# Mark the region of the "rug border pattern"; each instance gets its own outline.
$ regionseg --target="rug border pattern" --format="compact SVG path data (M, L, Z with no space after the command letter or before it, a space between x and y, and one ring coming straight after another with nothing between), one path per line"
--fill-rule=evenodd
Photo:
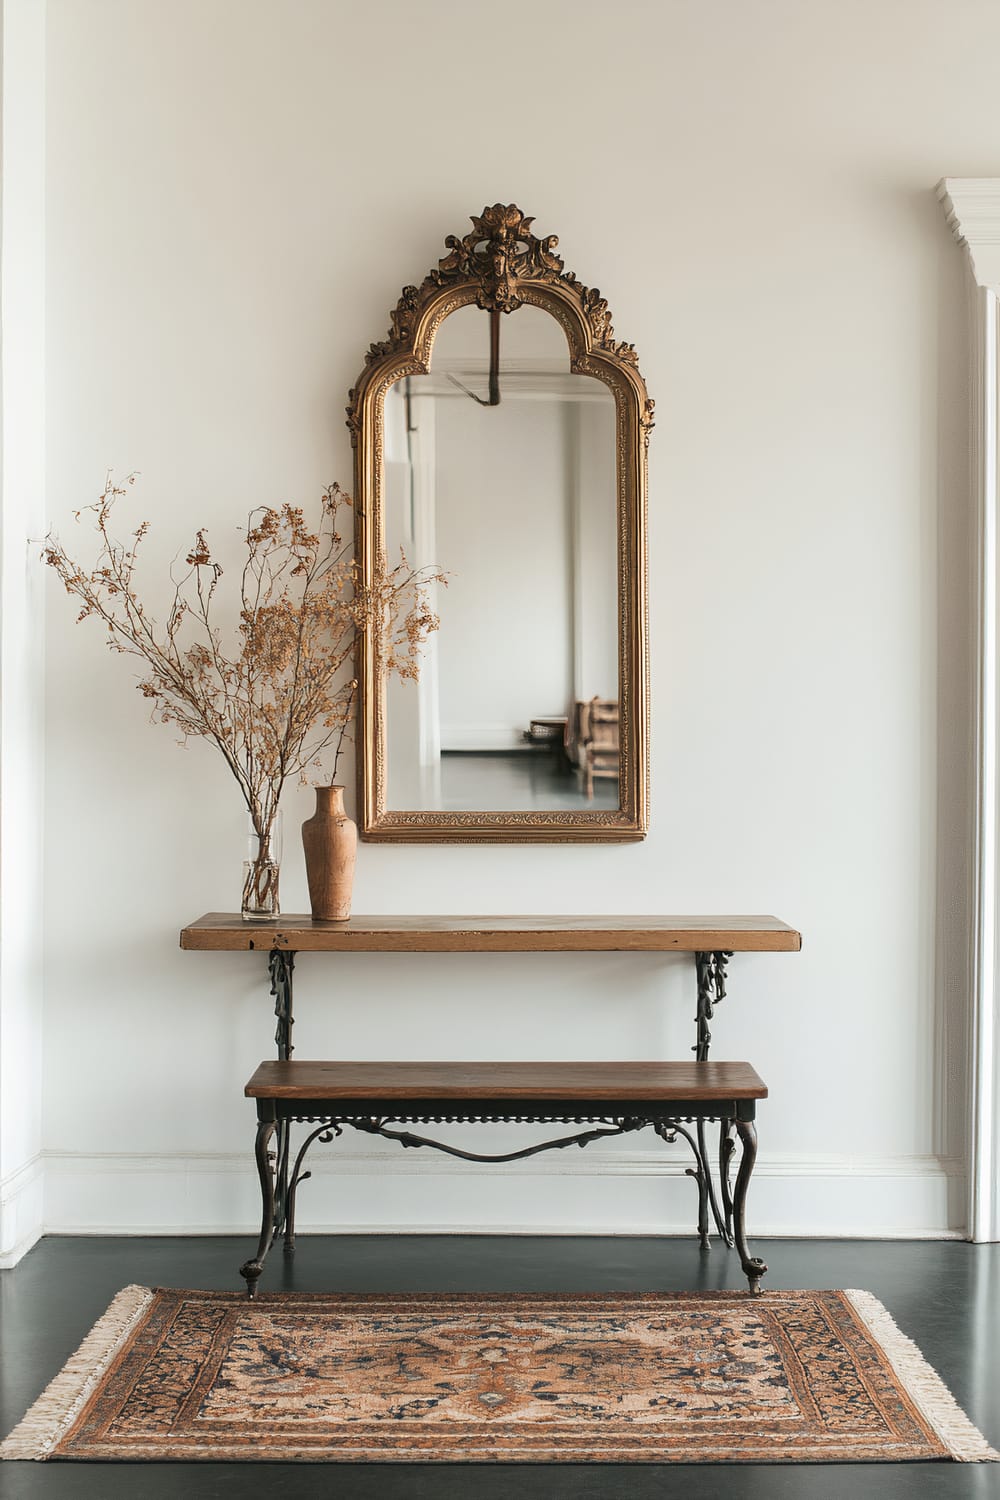
M246 1307L241 1294L130 1286L119 1292L82 1344L0 1447L1 1459L145 1458L144 1453L79 1452L73 1446L74 1430L97 1398L103 1379L139 1348L157 1320L157 1299L217 1300ZM881 1358L898 1385L899 1402L918 1432L924 1428L941 1448L905 1451L879 1453L862 1443L855 1455L859 1461L951 1458L963 1462L1000 1461L1000 1456L971 1422L911 1339L902 1333L885 1307L870 1292L853 1289L833 1293L802 1289L797 1293L766 1292L759 1302L762 1314L770 1301L786 1294L837 1298L842 1317ZM604 1301L623 1302L744 1299L746 1294L720 1291L634 1292L592 1293L277 1293L261 1299L258 1306L293 1304L297 1308L330 1304L331 1297L361 1304L395 1298L411 1304L480 1303L492 1297L518 1304L571 1302L574 1307ZM211 1445L186 1439L178 1459L356 1462L455 1462L445 1443L437 1453L408 1445L402 1429L389 1455L372 1455L371 1445L339 1441L335 1448L311 1449L304 1441L295 1452L248 1454L246 1437L231 1438L220 1430ZM521 1447L509 1439L494 1446L486 1432L478 1436L471 1462L691 1462L691 1456L653 1443L640 1452L609 1432L603 1442L583 1432L568 1445ZM697 1459L702 1462L844 1462L843 1444L826 1459L818 1436L809 1454L781 1453L762 1461L758 1452L741 1461L730 1438L719 1452L699 1440ZM149 1437L148 1461L169 1461L163 1437Z

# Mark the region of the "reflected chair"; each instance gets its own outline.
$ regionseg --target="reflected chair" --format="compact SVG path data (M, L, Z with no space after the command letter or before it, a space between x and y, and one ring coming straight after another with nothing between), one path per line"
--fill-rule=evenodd
M604 700L596 696L592 699L577 703L579 728L580 762L583 773L584 793L588 800L594 797L594 779L600 777L618 779L620 759L619 724L619 705L617 700Z

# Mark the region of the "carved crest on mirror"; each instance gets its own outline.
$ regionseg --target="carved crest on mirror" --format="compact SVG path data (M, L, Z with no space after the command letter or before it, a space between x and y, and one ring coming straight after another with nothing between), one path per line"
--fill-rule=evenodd
M432 602L442 621L427 647L419 682L389 682L373 631L362 640L359 663L358 823L367 840L493 842L629 841L644 837L648 821L646 454L654 417L633 344L616 339L607 301L565 269L555 234L540 239L519 207L497 203L472 218L472 231L445 239L446 253L420 284L403 287L386 339L369 346L362 374L349 396L348 421L355 450L356 554L361 577L369 585L402 550L411 565L445 573L449 583Z

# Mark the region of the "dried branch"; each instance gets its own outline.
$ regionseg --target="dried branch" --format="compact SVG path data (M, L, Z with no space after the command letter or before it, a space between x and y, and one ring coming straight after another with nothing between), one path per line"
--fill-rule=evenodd
M72 560L57 537L48 536L41 555L81 605L77 620L98 617L106 627L108 646L143 663L138 688L151 703L153 720L175 725L184 737L201 736L217 747L237 781L259 838L269 838L285 782L296 775L305 781L333 756L329 779L334 780L353 723L357 692L354 664L358 638L369 629L378 638L388 671L406 678L418 677L422 646L440 623L430 604L431 585L447 580L433 569L411 570L403 556L364 589L337 519L353 506L350 497L335 484L323 492L318 528L311 531L300 507L259 507L249 515L230 650L217 620L223 569L212 557L205 529L199 529L185 559L185 572L170 570L172 593L164 626L158 626L137 595L136 563L149 523L141 523L125 546L110 531L114 508L136 476L116 485L110 477L97 503L75 516L92 515L100 544L97 563L88 571Z

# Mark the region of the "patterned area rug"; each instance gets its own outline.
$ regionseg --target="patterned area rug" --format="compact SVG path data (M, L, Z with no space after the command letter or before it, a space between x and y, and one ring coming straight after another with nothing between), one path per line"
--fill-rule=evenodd
M600 1462L821 1462L998 1458L876 1298L858 1291L740 1293L267 1295L251 1303L239 1293L125 1289L0 1450L9 1459Z

